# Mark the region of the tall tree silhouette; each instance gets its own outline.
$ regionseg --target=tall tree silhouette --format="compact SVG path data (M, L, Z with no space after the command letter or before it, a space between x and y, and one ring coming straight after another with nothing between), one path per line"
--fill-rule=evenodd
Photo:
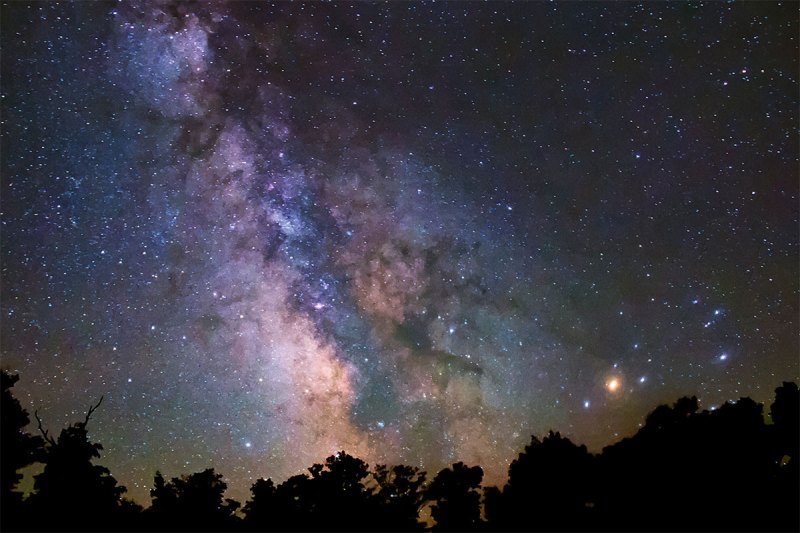
M192 530L229 530L236 526L237 520L234 514L240 505L237 501L224 498L224 493L227 488L221 474L217 474L212 467L200 472L173 478L167 483L159 471L155 474L154 487L151 491L152 504L147 513L151 526L160 529L179 531Z
M487 514L493 518L492 528L519 530L531 530L584 529L589 523L589 505L593 504L592 491L595 480L593 456L589 454L585 446L577 446L568 439L551 431L541 441L533 435L530 443L510 465L508 482L500 495L488 493Z
M29 416L11 392L11 388L19 380L19 376L10 374L4 370L0 374L0 382L2 389L0 400L0 415L1 419L0 432L0 498L0 528L7 530L20 528L21 524L22 494L14 489L22 477L18 470L33 463L40 458L44 442L41 437L31 435L24 430L30 422Z
M119 519L124 512L130 510L130 504L123 503L122 496L126 489L118 484L107 468L92 464L92 460L101 456L102 444L90 442L86 428L91 416L102 402L102 397L96 406L90 407L84 420L63 429L57 439L52 438L42 426L41 420L35 412L45 444L42 460L45 465L44 470L34 478L35 493L29 498L39 526L49 529L67 530L80 529L108 529Z
M445 468L438 473L426 490L425 495L426 500L433 502L431 509L431 514L436 523L433 530L446 531L469 531L478 529L481 525L480 512L480 487L483 476L483 471L480 466L468 467L461 462L452 464L452 468Z

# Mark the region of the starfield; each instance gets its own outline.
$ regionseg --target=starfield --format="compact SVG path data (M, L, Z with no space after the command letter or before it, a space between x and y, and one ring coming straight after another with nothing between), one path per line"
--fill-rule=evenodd
M797 2L332 2L194 1L44 2L0 3L0 365L3 371L3 529L349 529L797 530L797 388L800 377L800 152L798 87L800 18Z

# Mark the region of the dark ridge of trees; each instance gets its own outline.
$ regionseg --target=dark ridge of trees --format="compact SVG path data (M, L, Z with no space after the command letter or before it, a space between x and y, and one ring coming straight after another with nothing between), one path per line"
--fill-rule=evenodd
M697 412L697 398L682 398L671 409L662 405L648 417L646 425L635 435L603 450L599 457L600 477L606 484L606 490L598 492L597 505L603 523L611 526L616 515L625 512L622 528L634 530L650 526L654 516L659 516L659 529L673 530L689 523L702 530L749 530L780 529L787 526L768 511L777 494L776 478L780 470L780 458L771 451L768 426L764 424L761 405L745 397L734 403L726 403L714 412Z
M316 464L308 469L310 476L305 474L296 475L274 488L271 480L258 480L252 488L253 499L245 509L245 523L251 530L263 530L267 529L313 531L321 530L336 531L360 531L374 528L372 520L377 517L376 500L366 486L370 474L366 463L345 453L341 452L327 458L325 464Z
M252 497L243 508L245 530L254 531L270 530L331 531L357 531L374 530L377 524L384 524L379 528L389 531L410 531L423 529L418 520L418 513L425 500L423 490L425 473L416 468L402 465L391 467L379 464L371 471L365 462L342 451L327 458L325 464L316 464L308 469L310 475L295 475L276 487L271 479L258 479L251 488Z
M416 467L377 465L373 467L342 451L277 485L270 479L259 479L251 486L251 496L244 506L224 496L228 485L213 468L167 480L157 471L147 510L124 498L125 491L104 466L95 465L103 446L88 439L86 427L103 400L88 409L85 419L62 430L57 438L52 437L36 414L41 438L24 432L31 419L10 392L18 377L2 372L2 469L0 525L3 531L367 531L659 531L800 531L800 396L796 383L782 383L768 412L773 424L765 424L763 406L746 397L712 411L700 410L697 399L685 397L652 410L639 432L594 454L555 432L531 441L509 467L507 483L502 487L482 487L483 469L458 462L430 478ZM25 499L17 489L20 468L39 462L45 467L35 478L33 493Z

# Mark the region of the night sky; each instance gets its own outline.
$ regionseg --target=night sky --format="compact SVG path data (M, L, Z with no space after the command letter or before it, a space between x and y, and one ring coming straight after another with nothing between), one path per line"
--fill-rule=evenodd
M89 405L106 396L89 425L90 437L106 447L100 462L144 504L157 468L168 477L214 467L226 477L230 496L244 500L253 481L261 476L281 481L342 448L370 463L421 465L432 473L457 459L484 467L486 484L504 483L508 464L534 435L554 429L594 451L636 431L650 409L695 394L705 409L745 395L769 404L781 381L798 380L798 3L316 3L12 3L2 4L2 367L21 374L13 392L31 413L37 408L51 432L83 418Z

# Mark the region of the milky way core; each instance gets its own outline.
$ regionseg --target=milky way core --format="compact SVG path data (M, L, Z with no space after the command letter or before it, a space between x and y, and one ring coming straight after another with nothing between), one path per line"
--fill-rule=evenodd
M100 462L144 504L156 469L170 477L214 467L226 477L230 496L243 501L259 476L282 481L341 449L374 463L413 464L431 472L458 460L484 467L486 484L503 484L509 463L534 435L554 429L595 451L635 431L651 409L688 393L707 408L744 395L765 403L782 381L798 380L798 11L795 3L325 3L14 3L2 5L2 366L21 375L13 392L53 430L82 419L88 406L105 395L89 426L90 437L105 446Z

